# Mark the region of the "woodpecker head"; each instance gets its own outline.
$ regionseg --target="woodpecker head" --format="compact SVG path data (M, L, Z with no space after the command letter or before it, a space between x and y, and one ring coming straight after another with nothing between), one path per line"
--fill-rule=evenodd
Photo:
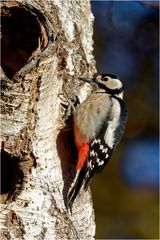
M104 92L109 93L107 94L115 95L121 98L123 98L123 85L122 83L115 75L111 74L100 74L102 75L97 75L96 77L92 79L88 78L78 78L81 80L95 85L95 90L100 89Z

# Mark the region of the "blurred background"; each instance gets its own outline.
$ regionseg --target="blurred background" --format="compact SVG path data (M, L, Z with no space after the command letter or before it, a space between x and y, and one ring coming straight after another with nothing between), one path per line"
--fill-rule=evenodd
M159 221L158 223L159 211L158 187L159 181L159 166L158 162L159 158L158 111L159 69L159 44L158 38L159 32L159 8L158 1L91 1L92 12L95 18L94 29L94 54L97 64L97 73L111 73L116 75L124 82L125 88L125 100L128 111L128 120L126 130L123 139L112 156L108 164L101 175L97 175L94 179L91 186L92 190L97 229L96 230L96 239L159 239Z

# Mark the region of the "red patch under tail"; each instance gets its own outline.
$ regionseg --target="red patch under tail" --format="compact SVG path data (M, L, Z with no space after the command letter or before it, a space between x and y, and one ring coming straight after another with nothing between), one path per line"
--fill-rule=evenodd
M77 146L78 150L78 161L76 167L77 172L78 170L82 169L83 165L84 166L87 161L89 152L89 143L85 143L82 145Z

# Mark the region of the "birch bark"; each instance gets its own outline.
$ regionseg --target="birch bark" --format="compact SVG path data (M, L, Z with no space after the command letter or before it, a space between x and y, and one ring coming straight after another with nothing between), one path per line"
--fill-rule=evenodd
M92 33L93 17L91 12L89 0L18 0L16 1L1 1L2 32L1 41L2 45L1 82L1 158L2 177L1 188L1 220L0 224L1 232L0 239L25 239L29 240L36 239L94 239L95 231L94 213L90 191L82 192L73 205L72 214L66 210L65 203L66 194L74 174L71 160L76 154L71 153L75 150L72 144L72 131L62 131L65 125L66 111L63 106L66 95L69 100L74 100L78 94L82 101L90 91L87 85L80 86L78 76L92 76L95 72L95 64L92 52L93 48Z

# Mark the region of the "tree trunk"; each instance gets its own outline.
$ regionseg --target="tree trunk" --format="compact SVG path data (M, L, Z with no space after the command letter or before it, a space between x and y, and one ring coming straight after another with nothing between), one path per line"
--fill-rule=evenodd
M92 29L93 17L91 13L89 0L18 0L16 1L1 1L2 35L1 90L2 94L1 101L1 152L2 160L1 164L2 172L1 197L1 232L0 239L25 239L29 240L52 239L93 239L95 234L94 215L90 191L82 191L73 205L72 214L65 206L66 195L75 174L73 170L75 165L76 151L73 141L72 125L69 121L66 128L66 121L68 117L69 109L64 106L70 102L75 102L77 95L82 102L90 91L88 85L79 83L78 76L92 76L95 72L95 64L92 54Z

